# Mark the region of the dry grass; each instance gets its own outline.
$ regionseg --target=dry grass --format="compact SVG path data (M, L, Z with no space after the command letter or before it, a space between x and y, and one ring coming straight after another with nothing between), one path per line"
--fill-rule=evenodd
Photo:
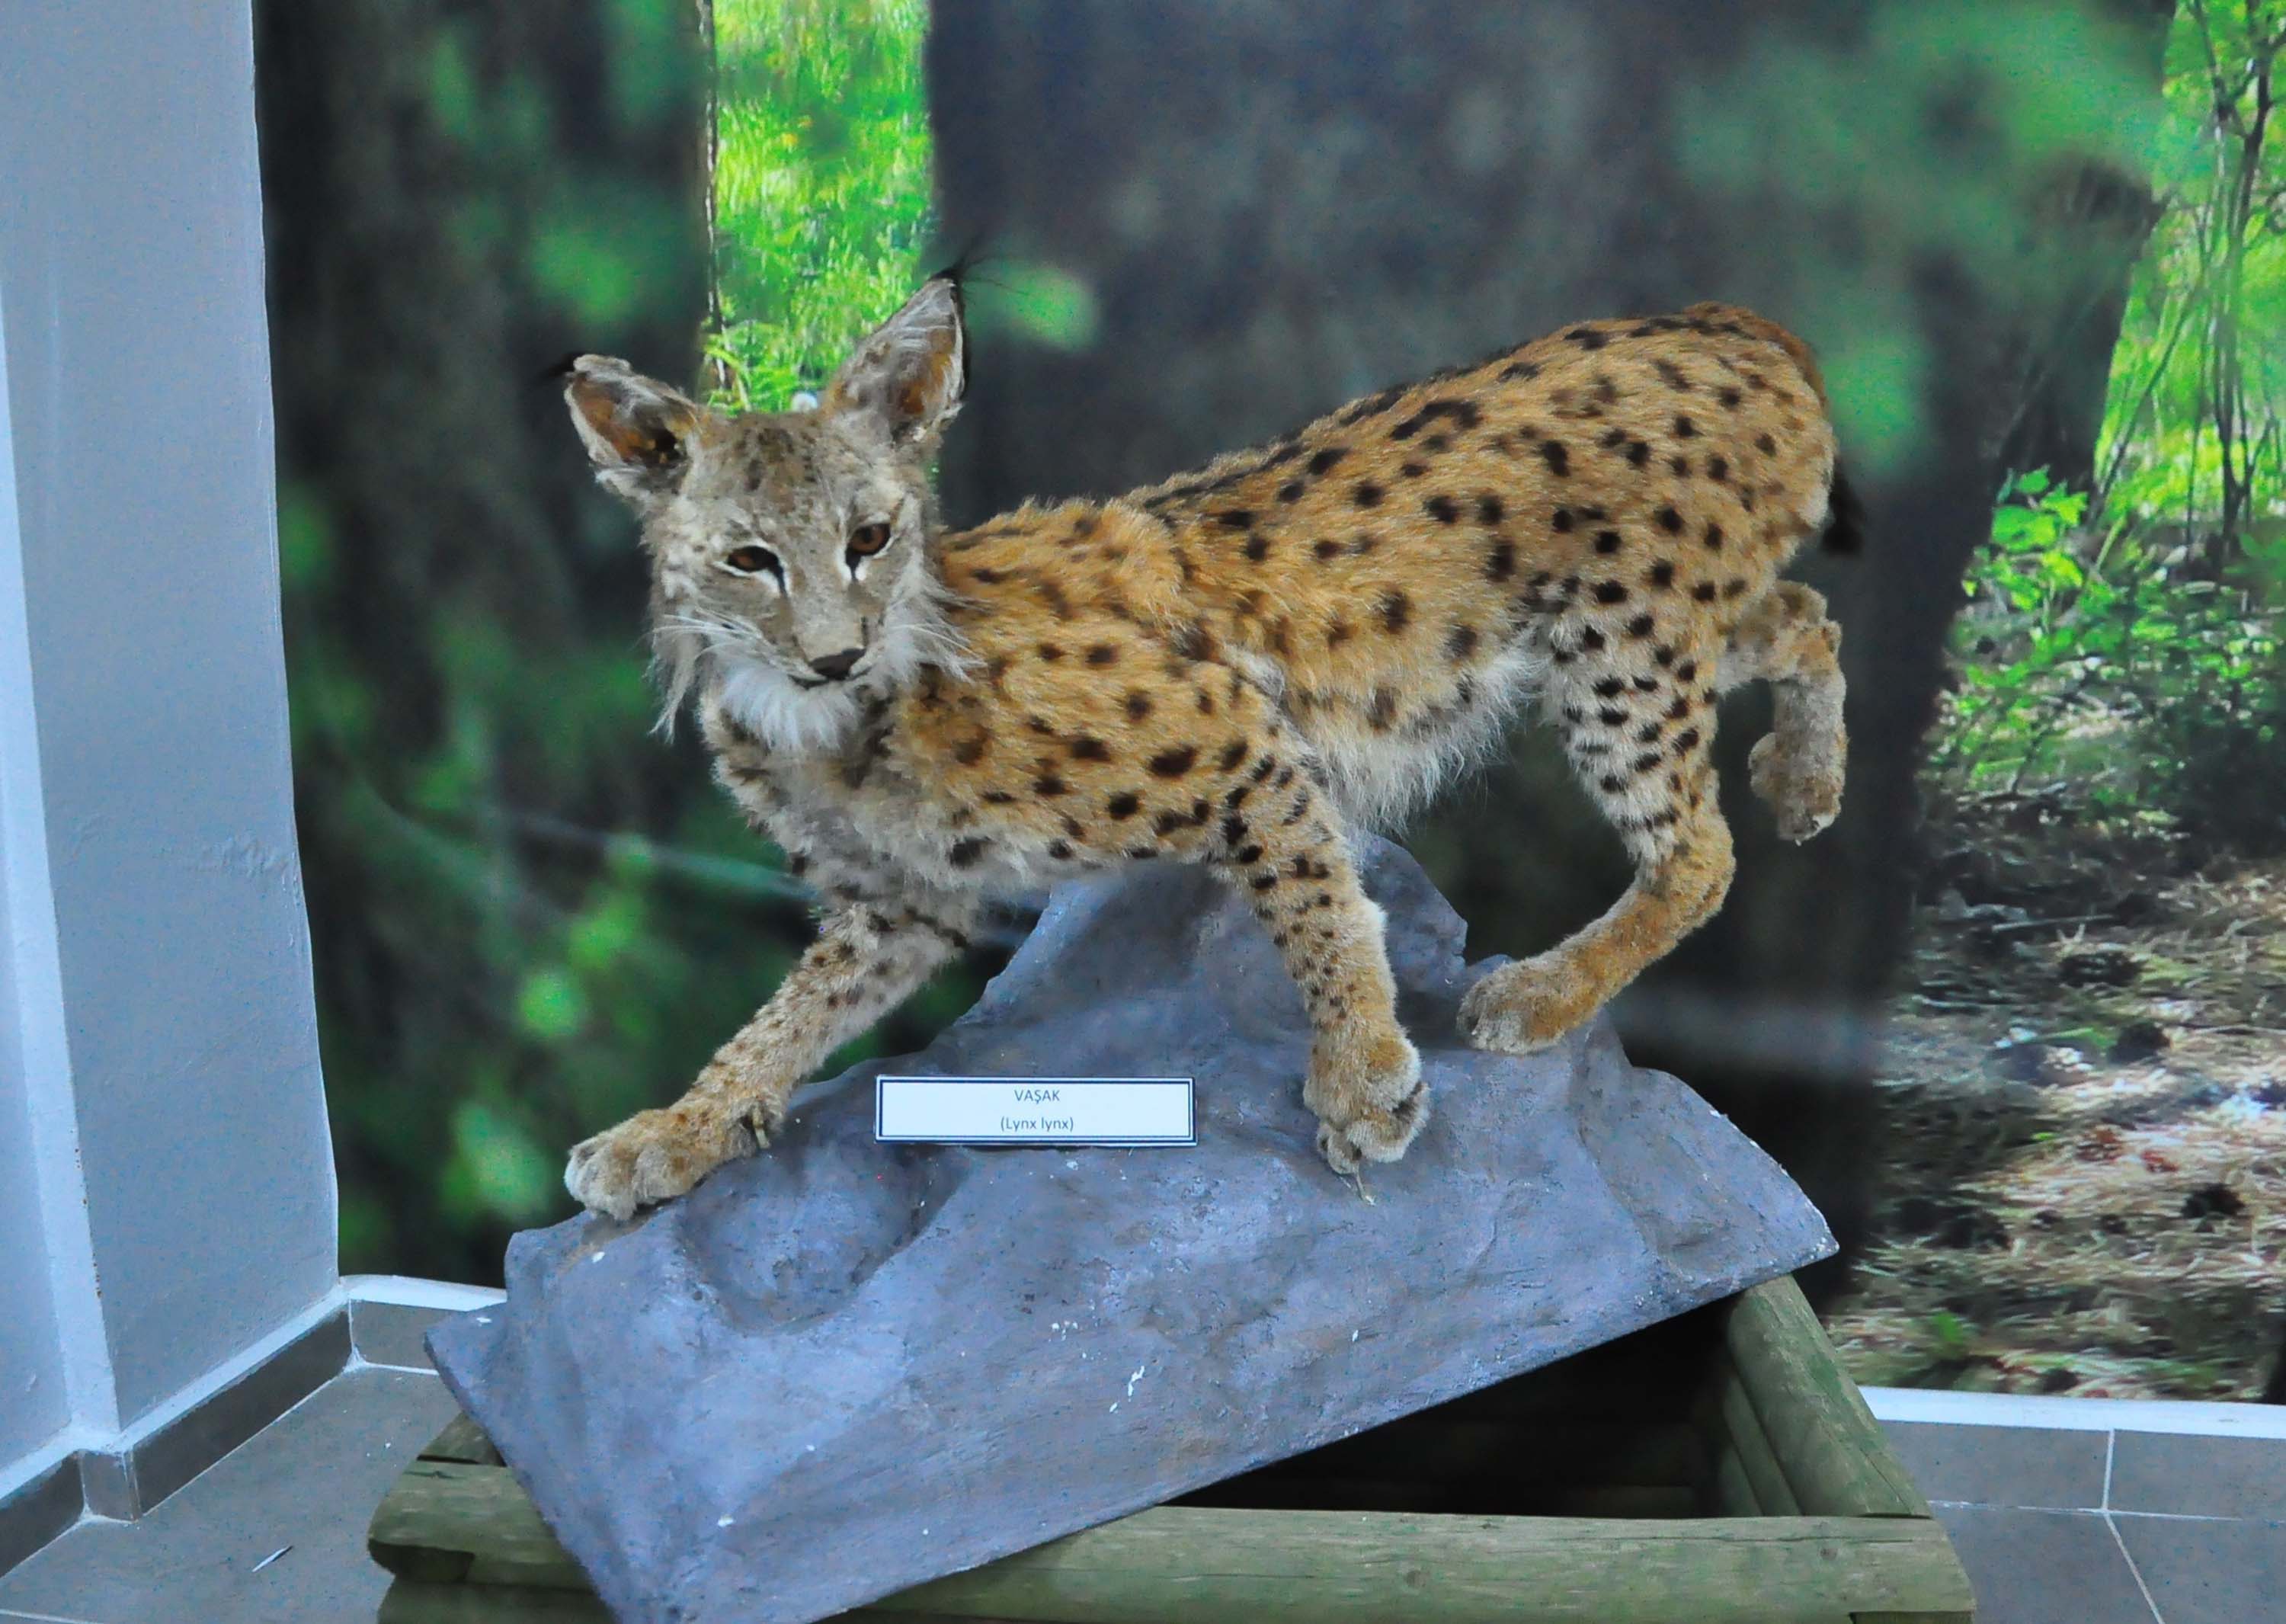
M1882 1070L1892 1176L1853 1295L1835 1307L1831 1327L1854 1374L1865 1382L2124 1397L2255 1398L2270 1375L2286 1320L2286 863L2190 869L2194 855L2140 830L2113 836L2060 825L2055 806L2014 800L1955 810L1952 833L1967 840L1941 869L1918 920L1913 984L1896 999ZM2166 1046L2147 1055L2156 1027Z

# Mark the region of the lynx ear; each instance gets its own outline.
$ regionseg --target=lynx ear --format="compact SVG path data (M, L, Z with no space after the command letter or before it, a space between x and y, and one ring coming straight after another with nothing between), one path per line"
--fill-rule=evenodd
M958 276L941 273L926 283L897 313L864 340L837 374L822 404L827 412L867 414L896 443L927 442L940 433L958 412L966 386L965 314Z
M564 363L565 396L575 427L595 466L600 484L638 505L673 491L689 466L690 439L702 416L701 408L667 386L639 374L617 358L582 354Z

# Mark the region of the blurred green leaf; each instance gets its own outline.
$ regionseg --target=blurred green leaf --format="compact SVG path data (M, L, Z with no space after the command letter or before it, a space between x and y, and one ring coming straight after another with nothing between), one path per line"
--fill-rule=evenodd
M332 558L330 535L322 496L306 482L283 478L279 485L277 521L281 585L286 593L322 592L330 584Z
M971 302L979 332L988 335L997 330L1011 330L1048 348L1069 351L1085 350L1093 341L1099 319L1093 294L1084 281L1056 266L1040 262L1019 262L997 268L991 281L980 288Z
M588 327L601 329L623 322L633 313L642 300L643 274L639 259L622 243L611 223L564 215L544 225L531 245L529 264L536 289Z
M526 1129L488 1103L471 1099L455 1107L453 1115L453 1165L446 1176L464 1184L468 1200L489 1212L511 1222L524 1223L544 1216L559 1201L559 1161L556 1155L541 1148Z
M543 1043L560 1043L578 1035L586 1025L588 1016L587 1000L578 980L567 969L544 966L527 973L516 997L517 1020L524 1031Z
M1840 438L1854 461L1877 473L1901 468L1919 452L1924 432L1922 401L1928 359L1923 341L1912 327L1897 327L1855 329L1830 346L1822 357Z

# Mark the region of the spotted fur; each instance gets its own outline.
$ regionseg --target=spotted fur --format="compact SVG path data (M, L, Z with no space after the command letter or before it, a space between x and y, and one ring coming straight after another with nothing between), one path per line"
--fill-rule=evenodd
M1845 746L1837 633L1817 595L1777 573L1829 517L1835 444L1816 365L1799 340L1749 312L1713 304L1650 319L1591 322L1344 407L1281 439L1115 500L1027 505L965 532L936 526L926 467L964 388L966 346L956 284L939 278L865 343L814 413L721 416L603 357L574 362L566 392L601 478L642 513L670 715L690 694L722 784L817 890L827 911L819 942L676 1105L642 1114L575 1148L566 1182L583 1203L619 1216L682 1192L721 1161L769 1142L796 1084L961 949L985 900L1152 857L1205 864L1246 899L1286 959L1315 1031L1303 1092L1336 1170L1402 1155L1429 1112L1415 1050L1398 1024L1378 911L1359 889L1350 832L1399 818L1492 748L1510 713L1533 700L1636 861L1637 879L1610 912L1562 945L1479 981L1462 1013L1474 1042L1513 1052L1545 1046L1574 1027L1720 905L1733 866L1710 761L1718 694L1756 678L1776 687L1776 725L1752 753L1752 784L1794 840L1816 834L1838 813Z

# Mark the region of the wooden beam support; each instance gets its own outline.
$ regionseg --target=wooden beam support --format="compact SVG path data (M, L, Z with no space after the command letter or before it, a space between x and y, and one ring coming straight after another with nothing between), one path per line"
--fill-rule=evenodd
M1889 1448L1879 1424L1844 1372L1801 1290L1789 1277L1753 1288L1734 1299L1725 1324L1725 1344L1764 1437L1801 1510L1811 1514L1927 1518L1931 1510Z
M1560 1409L1541 1425L1461 1407L1323 1453L1371 1510L1298 1510L1187 1505L1160 1507L918 1587L846 1617L895 1624L1160 1624L1169 1617L1218 1624L1967 1624L1974 1604L1959 1564L1790 1280L1734 1298L1691 1383L1668 1383L1628 1427L1607 1427ZM397 1575L379 1624L603 1624L608 1616L482 1432L463 1419L445 1431L390 1491L368 1533L374 1558ZM1431 1510L1440 1491L1523 1449L1543 1460L1534 1491L1558 1516L1462 1517ZM1257 1486L1275 1495L1275 1472Z
M1720 1422L1750 1486L1762 1516L1800 1516L1802 1509L1778 1462L1743 1384L1734 1377L1723 1386L1720 1407Z
M1812 1518L1622 1521L1160 1509L1109 1524L903 1593L893 1604L955 1616L1085 1624L1160 1624L1170 1616L1210 1624L1833 1624L1840 1609L1875 1612L1934 1607L1967 1616L1970 1596L1941 1526L1920 1519Z

